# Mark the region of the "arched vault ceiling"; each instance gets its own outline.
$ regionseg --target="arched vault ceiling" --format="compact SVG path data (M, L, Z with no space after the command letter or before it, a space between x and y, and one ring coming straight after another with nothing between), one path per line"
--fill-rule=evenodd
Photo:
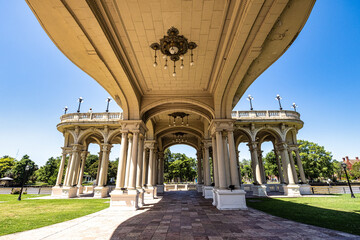
M284 53L294 40L304 25L316 0L257 0L247 1L225 0L151 0L26 0L42 26L54 43L67 57L104 87L124 110L124 119L141 119L142 107L166 99L191 99L211 107L214 118L229 118L233 107L245 91L258 76ZM185 69L181 70L177 67L177 77L172 77L171 63L166 71L163 67L164 61L160 55L158 59L159 67L152 67L154 51L149 47L151 43L159 41L171 26L178 28L181 34L199 45L194 51L195 66L189 67L189 53L184 56Z

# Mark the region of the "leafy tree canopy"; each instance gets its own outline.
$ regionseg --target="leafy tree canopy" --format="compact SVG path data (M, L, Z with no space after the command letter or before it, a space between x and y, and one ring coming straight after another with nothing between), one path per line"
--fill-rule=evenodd
M12 174L15 181L15 182L20 183L23 179L25 176L25 183L28 182L29 179L38 168L34 161L32 161L28 155L24 155L21 160L16 162L12 170ZM25 168L28 164L29 168L29 169L25 175Z
M3 156L5 157L0 158L0 178L4 177L8 174L5 174L10 171L14 165L15 165L16 161L14 158L7 156Z

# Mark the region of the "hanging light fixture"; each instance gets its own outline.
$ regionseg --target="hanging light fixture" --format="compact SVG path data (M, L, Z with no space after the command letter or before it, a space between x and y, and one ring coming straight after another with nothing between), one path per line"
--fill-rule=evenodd
M185 125L184 120L185 116L187 119L186 126L189 126L189 122L188 118L189 114L182 112L173 112L175 113L168 114L169 118L169 127L171 126L170 121L171 118L173 118L173 126L176 126L176 120L177 118L181 118L181 125L183 126Z
M181 60L180 70L184 68L183 60L185 54L187 53L188 49L190 49L190 66L194 66L193 55L193 51L197 46L197 44L193 42L189 42L183 35L179 35L179 31L176 27L171 27L167 32L168 35L160 39L160 43L153 43L149 46L155 51L153 67L157 67L157 50L160 50L163 55L164 55L165 61L164 69L167 69L168 65L167 64L167 58L168 56L172 62L173 60L173 76L176 77L176 61Z

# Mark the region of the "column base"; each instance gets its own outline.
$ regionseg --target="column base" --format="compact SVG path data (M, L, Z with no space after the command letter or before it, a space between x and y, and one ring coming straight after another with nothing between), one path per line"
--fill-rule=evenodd
M62 188L59 186L56 186L52 187L52 189L51 196L54 197L61 197L62 195Z
M203 184L197 184L197 192L202 193L202 188Z
M267 192L266 187L267 189L266 185L262 185L264 184L260 185L256 185L252 186L253 194L255 196L267 196Z
M142 188L138 188L140 189L137 189L139 193L139 200L138 205L139 207L143 207L145 204L144 198L145 196L145 190Z
M145 190L144 194L144 198L153 199L154 199L156 194L155 193L156 188L152 187L154 186L150 186L144 189Z
M213 188L212 192L213 198L212 206L213 204L213 206L217 206L217 194L216 190L218 189Z
M94 188L94 198L105 198L109 196L109 192L108 194L109 188L107 187L100 187L98 186Z
M157 185L157 194L161 194L159 193L163 194L164 192L164 185Z
M82 186L77 186L78 190L77 191L77 195L83 194L84 187L81 185Z
M294 185L288 185L284 186L284 192L286 196L291 197L299 197L301 196L300 191L300 186L296 184L292 184Z
M245 195L246 194L244 190L237 189L230 191L232 190L215 189L217 199L217 203L216 207L220 210L246 210L247 208L246 204Z
M62 192L61 197L66 198L72 198L77 197L77 187L69 187L65 186L63 187L62 188Z
M212 199L213 197L213 189L215 189L211 186L204 186L203 189L203 195L205 199Z
M110 207L122 208L120 209L125 210L137 210L139 207L138 202L139 204L139 191L137 190L129 190L125 191L121 190L115 190L110 193L111 197L110 204Z
M300 187L300 194L303 195L308 195L313 194L311 190L311 186L308 184L301 184Z

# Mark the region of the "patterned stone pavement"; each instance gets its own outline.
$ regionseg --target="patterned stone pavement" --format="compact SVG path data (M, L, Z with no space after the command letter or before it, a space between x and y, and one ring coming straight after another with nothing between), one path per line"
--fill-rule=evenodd
M252 209L245 211L220 211L211 205L212 201L204 199L199 193L192 191L187 192L167 192L162 200L146 212L129 219L118 226L111 238L112 239L192 239L200 240L205 239L217 240L224 239L360 239L360 236L356 236L345 233L335 231L298 223L274 216Z
M53 240L62 239L82 240L123 239L182 239L186 240L195 239L208 239L212 240L229 239L340 239L360 239L360 237L340 232L307 225L272 216L262 212L252 209L244 211L219 211L211 204L212 200L206 200L199 193L192 191L180 191L178 192L166 192L163 197L153 200L146 200L147 206L137 211L125 211L114 208L109 208L93 214L50 226L0 237L0 240L26 240L49 239Z

